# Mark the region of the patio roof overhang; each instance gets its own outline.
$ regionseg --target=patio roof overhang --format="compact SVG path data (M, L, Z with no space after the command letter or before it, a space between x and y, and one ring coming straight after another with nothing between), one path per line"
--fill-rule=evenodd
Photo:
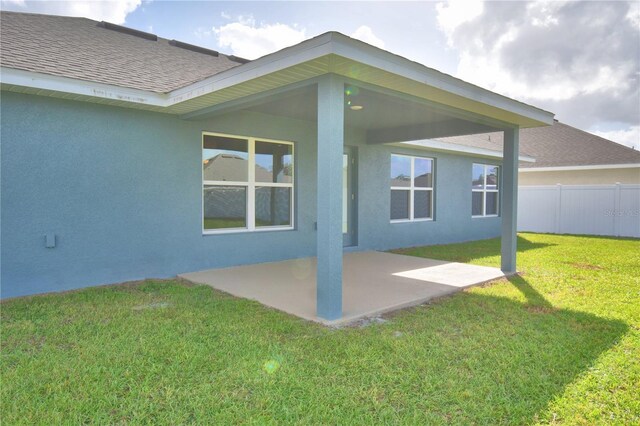
M441 137L449 134L451 128L468 133L477 133L491 129L515 126L522 128L542 126L552 124L554 114L492 92L407 59L335 32L330 32L215 75L201 81L168 93L162 94L19 70L2 68L1 79L2 89L19 92L41 94L127 107L158 111L193 118L230 107L236 102L246 102L257 97L267 97L275 93L315 83L315 79L326 74L334 74L354 83L384 89L453 113L450 121L439 123L439 131L429 137ZM371 138L371 143L399 142L398 135L404 140L418 139L416 135L424 135L424 129L411 125L391 128L384 132L376 131L376 136Z

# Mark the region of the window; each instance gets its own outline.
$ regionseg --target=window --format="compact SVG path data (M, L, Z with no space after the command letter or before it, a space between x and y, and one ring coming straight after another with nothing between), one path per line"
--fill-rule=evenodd
M293 225L293 187L294 177L293 143L252 138L246 138L206 133L203 136L203 232L208 233L228 231L278 229L291 229Z
M499 167L494 165L478 164L473 164L472 171L472 217L483 217L498 216L499 202Z
M434 160L429 158L416 157L392 154L391 158L390 187L390 218L392 222L427 220L433 219L433 178Z

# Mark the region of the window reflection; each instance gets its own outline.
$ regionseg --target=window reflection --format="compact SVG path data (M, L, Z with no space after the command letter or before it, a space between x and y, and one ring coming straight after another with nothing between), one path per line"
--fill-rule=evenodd
M282 144L256 141L255 146L255 178L257 182L292 183L293 169L292 145L287 144Z
M411 187L411 158L403 156L392 155L391 158L391 174L390 172L391 186L394 187Z
M256 187L255 200L255 213L256 227L267 226L287 226L291 225L291 189L284 187Z
M203 210L204 216L203 221L204 229L246 228L246 220L246 187L240 186L212 186L204 185Z
M221 136L205 135L203 141L203 180L210 181L247 182L248 178L248 141L243 139L230 138Z
M419 158L415 158L414 163L414 186L419 187L423 187L428 188L432 187L433 177L432 172L433 160L429 159Z

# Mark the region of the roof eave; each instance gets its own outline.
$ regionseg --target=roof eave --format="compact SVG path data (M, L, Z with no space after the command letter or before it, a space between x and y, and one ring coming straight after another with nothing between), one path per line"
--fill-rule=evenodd
M622 169L632 169L636 168L640 169L640 163L629 163L627 164L609 164L587 165L559 166L549 166L537 167L533 166L519 169L522 172L544 172L567 171L599 170Z
M533 127L553 124L553 114L460 80L399 56L335 32L329 32L239 66L227 70L190 85L162 94L67 78L3 68L0 80L4 86L22 86L52 91L112 100L124 106L128 104L141 104L173 112L173 106L184 106L192 100L300 65L325 58L325 62L314 71L319 75L334 72L346 72L336 70L338 59L345 59L393 77L405 84L426 88L433 93L439 92L440 98L455 100L458 104L465 102L474 108L476 114L497 115L500 111L504 112L499 119L507 125L522 127ZM350 76L357 80L359 76Z
M461 154L469 156L497 159L502 159L504 154L500 151L496 151L483 148L473 147L457 144L442 142L430 139L416 140L416 141L393 143L388 145L409 148L414 148L423 150ZM525 155L519 155L519 162L535 163L535 158Z
M35 89L35 94L39 91L71 94L93 98L101 98L107 100L119 101L159 107L165 107L167 102L167 95L148 91L71 78L5 67L0 67L0 82L4 88L11 90L13 86Z
M511 124L521 127L535 127L553 124L554 114L471 84L405 58L336 32L329 32L231 69L222 72L201 81L173 91L169 95L170 102L178 103L257 78L330 55L335 55L391 73L440 90L503 110L509 111L523 119L519 122ZM335 72L330 63L327 73ZM357 75L351 77L357 80Z

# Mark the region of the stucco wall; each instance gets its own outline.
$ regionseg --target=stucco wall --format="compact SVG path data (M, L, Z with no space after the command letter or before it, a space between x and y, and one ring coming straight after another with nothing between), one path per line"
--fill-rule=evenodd
M486 162L494 164L498 162L432 152L379 145L367 146L361 143L358 152L360 163L358 182L359 190L359 242L359 246L369 249L383 250L390 248L436 244L490 238L500 234L500 218L471 218L471 171L473 162ZM390 223L390 197L389 193L390 153L426 156L435 159L435 182L434 221L404 223Z
M152 277L167 277L187 271L315 255L316 128L314 124L253 113L238 113L204 121L185 121L169 115L6 92L2 92L1 122L1 258L2 298ZM470 240L497 236L500 231L500 218L472 219L470 186L472 158L379 146L366 146L363 131L347 130L344 143L358 147L359 165L358 250L379 249ZM295 231L201 235L201 199L201 131L209 131L294 141L296 150ZM389 172L391 152L426 155L436 159L435 222L389 223ZM45 248L45 236L48 232L57 235L56 248Z
M613 169L581 170L567 171L529 172L519 172L519 185L523 186L546 185L553 185L557 184L570 185L607 184L613 184L617 183L628 184L640 184L640 168L635 168Z

